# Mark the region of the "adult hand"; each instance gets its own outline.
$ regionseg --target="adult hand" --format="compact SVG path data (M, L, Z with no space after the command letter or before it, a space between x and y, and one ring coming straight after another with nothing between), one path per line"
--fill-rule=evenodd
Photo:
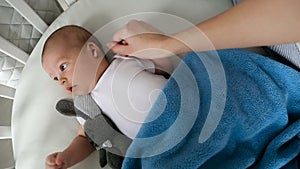
M56 152L58 153L54 153L50 155L46 158L46 169L67 169L68 163L67 157L66 157L64 153L60 152Z
M113 35L113 42L108 43L107 46L115 53L122 55L128 55L135 56L140 58L151 59L165 57L172 54L165 46L164 43L168 38L168 36L164 35L161 31L146 23L142 21L131 20Z

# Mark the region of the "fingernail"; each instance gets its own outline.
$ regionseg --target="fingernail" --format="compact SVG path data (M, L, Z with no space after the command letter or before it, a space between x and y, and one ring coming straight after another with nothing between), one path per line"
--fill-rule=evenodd
M118 44L125 45L129 44L123 39L120 41L116 43Z

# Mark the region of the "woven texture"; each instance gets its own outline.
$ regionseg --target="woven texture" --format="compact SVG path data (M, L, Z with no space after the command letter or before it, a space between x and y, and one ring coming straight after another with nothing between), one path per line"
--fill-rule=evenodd
M24 51L30 54L33 49L40 38L41 34L23 17L12 7L4 0L0 0L0 35ZM21 72L24 66L3 53L0 52L0 83L12 87L16 87L20 78ZM61 12L55 0L25 0L43 20L48 24L52 23L52 22Z

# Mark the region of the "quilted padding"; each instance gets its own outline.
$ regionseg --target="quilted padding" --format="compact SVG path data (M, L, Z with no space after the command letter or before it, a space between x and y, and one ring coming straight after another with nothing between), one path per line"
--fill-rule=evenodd
M15 87L17 85L21 75L24 65L20 63L8 56L2 53L0 53L0 69L1 67L0 76L0 84L3 84L11 87Z
M15 45L29 54L30 54L33 49L40 38L41 34L23 17L12 7L4 0L0 0L0 35L4 38L11 42ZM0 52L0 84L7 85L11 87L16 87L17 83L20 78L21 72L24 66L20 63L12 59L8 56ZM61 13L61 11L55 0L25 0L40 17L48 24L52 23L55 18Z

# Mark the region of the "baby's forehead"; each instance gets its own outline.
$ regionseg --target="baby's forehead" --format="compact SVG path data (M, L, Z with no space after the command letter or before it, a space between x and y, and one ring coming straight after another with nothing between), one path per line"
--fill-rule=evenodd
M71 51L69 50L77 49L81 49L86 45L83 45L87 42L83 42L83 39L79 38L77 34L74 34L74 32L70 32L68 35L65 31L58 31L60 32L55 32L51 35L49 36L44 45L44 47L42 55L42 60L44 60L44 57L56 57L52 55L54 54L58 55L61 57L65 55Z
M47 41L47 43L45 43L43 50L42 57L43 55L43 58L47 57L49 53L51 53L55 51L57 51L57 49L62 45L57 45L59 44L54 41L55 40L50 39L52 40ZM64 44L63 42L62 44Z
M58 36L53 36L49 37L45 43L45 47L50 46L48 47L59 46L65 46L69 44L70 43L67 43L71 41L68 39L71 39L64 36L60 36L56 35Z

